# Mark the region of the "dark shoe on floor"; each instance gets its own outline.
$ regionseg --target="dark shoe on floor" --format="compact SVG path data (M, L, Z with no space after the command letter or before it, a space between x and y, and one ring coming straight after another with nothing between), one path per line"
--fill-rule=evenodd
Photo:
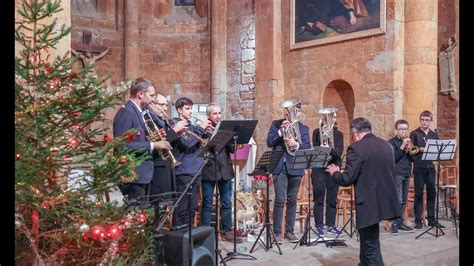
M223 241L234 242L234 232L232 231L228 231L222 234L222 239L225 240ZM237 237L235 241L237 243L241 243L244 241L241 238Z
M404 224L401 224L397 226L399 231L406 232L414 232L414 229Z
M422 229L422 224L420 223L416 223L414 228L415 230L419 230Z
M343 235L341 231L339 231L336 227L332 226L328 226L327 228L327 232L331 233L336 236L341 236Z
M282 244L282 235L280 234L275 234L275 242L279 244Z
M285 236L285 239L289 241L291 243L295 243L299 241L299 239L293 234L295 233L285 233L284 238Z
M324 237L324 235L325 235L323 226L319 226L321 227L317 227L316 231L319 236Z
M398 235L398 227L397 225L393 223L391 226L391 234L394 235Z
M431 222L433 223L428 223L428 226L432 227L445 228L445 226L437 222Z

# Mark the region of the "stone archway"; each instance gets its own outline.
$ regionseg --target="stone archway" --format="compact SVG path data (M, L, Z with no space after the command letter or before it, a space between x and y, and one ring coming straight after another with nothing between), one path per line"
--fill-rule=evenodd
M351 85L347 82L341 79L331 81L324 90L323 95L323 107L336 107L339 109L337 113L337 121L339 129L343 132L344 136L344 144L345 148L351 143L350 132L350 123L354 116L355 98L353 89Z

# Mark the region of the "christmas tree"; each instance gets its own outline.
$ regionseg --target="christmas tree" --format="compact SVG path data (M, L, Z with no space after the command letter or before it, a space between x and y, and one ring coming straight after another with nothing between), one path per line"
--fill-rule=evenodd
M127 264L147 262L151 261L152 234L146 213L128 211L107 199L108 192L119 184L136 179L134 169L146 159L144 155L138 155L125 148L124 142L132 140L136 131L131 131L114 140L106 133L108 129L104 116L104 109L115 107L120 101L126 85L106 88L103 84L106 78L101 78L89 71L92 65L87 65L76 72L72 72L72 63L78 58L71 57L70 52L50 60L50 53L61 39L70 34L72 28L56 25L55 14L61 11L60 0L25 0L19 9L16 20L15 37L17 51L15 61L15 249L16 262L24 264L101 264L110 262Z

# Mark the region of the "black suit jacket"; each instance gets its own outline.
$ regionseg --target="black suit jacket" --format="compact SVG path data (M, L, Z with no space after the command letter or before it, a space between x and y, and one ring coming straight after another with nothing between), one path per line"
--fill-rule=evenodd
M333 131L334 145L334 149L331 149L331 150L330 154L332 158L329 162L328 164L334 164L340 166L342 165L342 158L341 158L344 148L344 144L343 133L336 128L334 128ZM313 142L313 147L319 146L321 145L320 140L320 129L316 128L313 132L312 138Z
M383 220L389 220L395 218L400 217L400 204L398 200L394 177L395 168L393 148L389 142L377 137L373 133L368 133L361 140L352 144L348 148L346 157L347 159L345 172L335 172L334 176L339 184L343 186L349 186L353 184L355 188L356 226L358 229L367 227L378 223Z
M235 152L235 146L231 142L226 145L224 149L214 158L209 159L202 171L201 179L209 181L217 181L221 179L226 180L231 180L234 176L230 154L231 153Z

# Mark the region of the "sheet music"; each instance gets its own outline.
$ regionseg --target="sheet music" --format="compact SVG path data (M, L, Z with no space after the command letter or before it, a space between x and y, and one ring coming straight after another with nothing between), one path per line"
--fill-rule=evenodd
M424 151L422 156L422 160L429 160L433 161L442 160L450 160L454 159L455 152L456 148L456 139L444 140L428 139L424 148ZM439 154L439 159L438 157Z

